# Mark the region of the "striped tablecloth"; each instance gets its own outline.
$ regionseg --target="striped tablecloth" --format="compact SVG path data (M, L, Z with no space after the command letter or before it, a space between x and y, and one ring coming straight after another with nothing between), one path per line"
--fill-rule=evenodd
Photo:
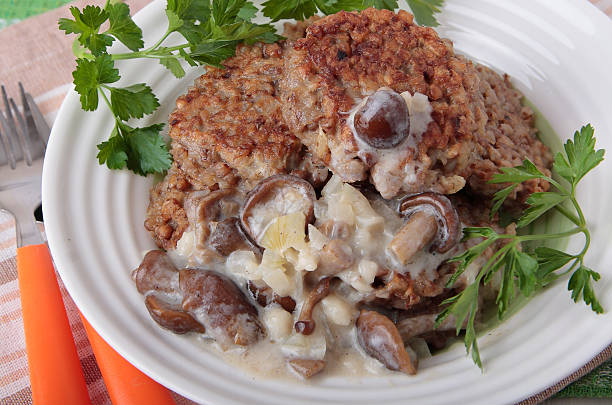
M63 99L70 86L74 61L71 49L72 37L68 37L57 29L56 21L61 17L69 15L67 0L0 0L0 82L6 86L9 94L18 94L16 84L20 80L34 97L48 121L52 123ZM14 223L9 216L0 214L0 404L31 404L31 395L16 268L16 245ZM556 397L595 397L612 398L612 361L605 362L612 354L612 347L574 374L537 396L530 399L530 403L538 402L561 390ZM69 319L93 405L111 403L76 308L62 285L61 287ZM608 15L612 15L612 0L590 0ZM150 0L126 0L134 13L143 7ZM92 3L103 4L102 0L80 0L73 3L79 7ZM191 404L192 402L175 394L176 404ZM43 14L39 13L53 9Z

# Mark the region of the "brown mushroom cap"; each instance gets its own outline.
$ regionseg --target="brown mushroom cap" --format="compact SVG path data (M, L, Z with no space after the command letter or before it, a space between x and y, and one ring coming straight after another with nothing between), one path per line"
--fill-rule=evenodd
M240 215L241 224L245 232L256 243L262 235L270 221L277 217L299 212L303 212L306 218L306 225L314 220L314 203L316 199L315 190L309 182L301 178L290 175L274 175L263 180L248 193Z
M247 283L247 287L253 298L260 306L265 307L273 302L277 303L284 309L291 314L294 311L296 304L295 300L289 296L282 297L275 293L273 291L263 280L249 280Z
M206 330L203 326L181 308L180 303L182 296L179 286L179 272L165 252L158 250L148 251L138 268L131 274L139 292L146 295L145 305L150 315L159 325L176 333L181 334L192 331L202 333Z
M461 224L457 213L449 199L445 196L441 194L432 192L427 192L419 194L410 196L405 198L400 202L399 209L400 214L404 216L408 216L425 209L429 208L433 214L438 224L438 230L434 240L432 241L430 249L444 254L457 244L461 236Z
M238 250L250 250L257 254L261 254L259 248L253 245L249 239L244 234L237 217L229 217L217 223L208 240L210 247L223 256L227 256L232 252Z
M354 116L354 127L357 137L372 147L380 149L387 149L395 147L403 141L410 133L410 120L408 107L403 97L398 93L389 88L381 88L367 98L366 102L358 108Z
M317 269L318 274L327 276L334 275L350 267L355 262L355 257L349 244L340 239L333 239L327 243L320 252L320 256L319 265Z
M151 316L159 325L177 334L182 334L193 331L200 333L205 333L205 328L190 315L182 310L179 305L173 305L160 298L153 294L149 294L145 299L145 305Z
M417 371L418 360L407 352L399 332L394 323L387 317L377 312L368 310L362 310L356 324L358 341L367 354L382 362L388 369L414 375Z
M137 289L141 294L145 294L150 291L160 292L170 294L178 292L178 271L170 259L164 251L158 250L148 251L138 268L132 272L132 278L136 285Z
M321 372L324 368L326 364L326 360L304 359L293 359L288 361L289 367L301 377L307 379Z
M210 224L222 221L230 217L237 215L238 207L236 192L231 189L222 189L211 192L199 191L190 193L186 198L184 204L190 225L195 226L197 243L203 246L209 238L211 231Z
M257 311L240 289L228 278L213 271L207 270L181 269L180 274L180 287L183 294L182 308L205 326L209 334L222 345L236 344L245 346L256 342L263 334L263 328L259 320Z

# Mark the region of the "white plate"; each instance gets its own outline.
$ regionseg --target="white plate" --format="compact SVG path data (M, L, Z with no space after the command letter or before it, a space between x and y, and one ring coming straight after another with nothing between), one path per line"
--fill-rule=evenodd
M44 214L50 247L63 281L80 310L104 339L129 361L162 384L194 400L214 404L279 404L346 403L356 404L443 403L511 403L541 391L579 368L612 342L612 250L609 245L612 222L610 179L612 175L612 121L611 106L612 23L586 1L554 1L447 0L439 32L455 41L456 49L511 75L516 85L537 105L563 138L588 121L596 128L598 146L608 149L608 160L587 178L579 193L593 230L593 245L587 264L603 274L595 290L608 313L598 316L582 304L571 303L564 281L536 297L518 314L479 340L485 368L484 375L475 367L460 346L422 363L418 375L355 379L329 378L307 383L266 380L258 380L229 365L184 338L161 329L150 318L129 276L147 250L155 246L142 226L152 178L144 178L125 172L110 171L96 163L96 144L107 138L113 121L103 105L94 114L81 111L77 94L71 91L62 106L52 131L43 173ZM176 99L199 73L194 70L183 80L176 80L160 66L149 60L118 64L126 84L145 81L151 84L164 106L146 122L164 122ZM164 3L156 1L135 16L150 43L165 31ZM569 244L576 248L582 241L578 239Z

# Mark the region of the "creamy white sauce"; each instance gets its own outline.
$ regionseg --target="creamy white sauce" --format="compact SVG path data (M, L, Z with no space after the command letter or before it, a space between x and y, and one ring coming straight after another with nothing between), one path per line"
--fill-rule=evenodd
M358 156L365 162L374 160L375 163L371 169L371 175L374 183L385 198L391 197L395 192L386 192L387 189L395 190L400 188L402 184L409 186L418 182L418 174L422 168L422 163L415 159L418 145L429 124L433 120L431 116L433 109L426 95L417 92L413 95L409 92L404 92L400 94L406 102L410 116L410 134L397 146L387 149L378 149L369 145L358 136L354 126L354 117L358 110L368 101L367 96L351 110L347 120L347 124L351 130L358 146ZM397 168L403 166L403 172L398 172ZM382 184L389 184L387 187ZM380 89L388 89L384 87Z
M229 342L211 340L222 335L211 329L194 339L204 347L218 354L231 364L235 364L260 377L269 378L293 378L293 374L288 372L287 361L291 359L326 360L325 375L358 375L391 373L381 363L365 354L357 341L355 324L359 303L374 292L372 284L380 269L390 269L409 274L414 279L434 280L437 276L436 270L443 261L457 253L458 247L444 254L430 254L427 248L416 254L408 265L401 265L387 247L405 221L380 198L367 199L360 191L335 176L328 181L315 205L315 223L308 225L306 233L303 220L297 225L300 230L280 229L280 240L290 234L293 239L291 246L280 243L284 250L266 249L261 260L252 251L234 251L226 258L217 256L212 261L210 251L197 243L192 225L177 243L177 249L167 252L178 267L190 266L214 270L231 278L258 309L260 318L268 335L258 343L249 347L236 347ZM304 279L319 268L321 252L331 238L320 231L326 222L332 220L349 230L342 240L349 245L354 262L350 267L335 275L343 281L323 302L317 305L313 313L316 325L313 335L305 336L295 332L294 326L308 293ZM248 280L264 280L280 296L290 295L297 303L292 315L274 303L262 309L252 298L245 286ZM295 226L295 222L275 220ZM268 214L262 212L260 218L269 218ZM294 240L297 234L302 240ZM270 232L276 228L269 226Z

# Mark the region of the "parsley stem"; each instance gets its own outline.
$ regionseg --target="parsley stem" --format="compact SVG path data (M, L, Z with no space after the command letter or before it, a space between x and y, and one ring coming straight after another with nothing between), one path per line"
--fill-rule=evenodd
M124 53L112 54L111 56L113 60L119 60L134 59L146 57L151 58L159 58L163 56L168 56L168 54L160 55L150 54L156 50L154 49L146 49L148 50L139 51ZM187 43L175 46L164 49L165 52L170 53L177 50L184 49L191 46Z
M591 240L590 232L586 226L583 229L583 233L585 236L585 245L583 249L577 256L579 256L581 263L583 259L590 246Z
M568 269L562 272L556 274L558 278L573 271L578 265L582 264L581 261L582 260L578 257L581 255L577 255L574 257L577 257L572 264Z
M584 227L586 225L586 221L583 213L582 210L575 197L575 189L572 189L571 196L570 194L570 199L575 208L577 213L578 213L580 222L580 225Z
M115 121L115 126L118 130L117 133L120 134L122 133L119 130L120 121L116 114L115 114L110 101L103 90L103 88L109 89L109 87L103 84L101 84L98 88L99 93L101 94L103 98L111 113L112 114Z
M560 204L553 207L577 226L581 226L580 220L572 213L566 208L562 205Z
M169 36L172 31L167 30L165 34L153 45L145 50L140 52L149 52L158 48L165 39Z
M568 190L565 187L561 186L561 184L550 177L546 176L543 178L547 181L564 194L569 194Z
M491 268L491 266L496 267L495 265L497 265L499 256L502 256L510 249L515 245L514 241L508 243L494 253L484 266L482 268L476 279L480 283L485 274L489 272L489 268Z
M565 232L550 234L525 235L517 236L515 237L517 241L521 242L535 240L543 240L558 239L568 237L575 234L582 233L586 230L584 227L580 226Z

